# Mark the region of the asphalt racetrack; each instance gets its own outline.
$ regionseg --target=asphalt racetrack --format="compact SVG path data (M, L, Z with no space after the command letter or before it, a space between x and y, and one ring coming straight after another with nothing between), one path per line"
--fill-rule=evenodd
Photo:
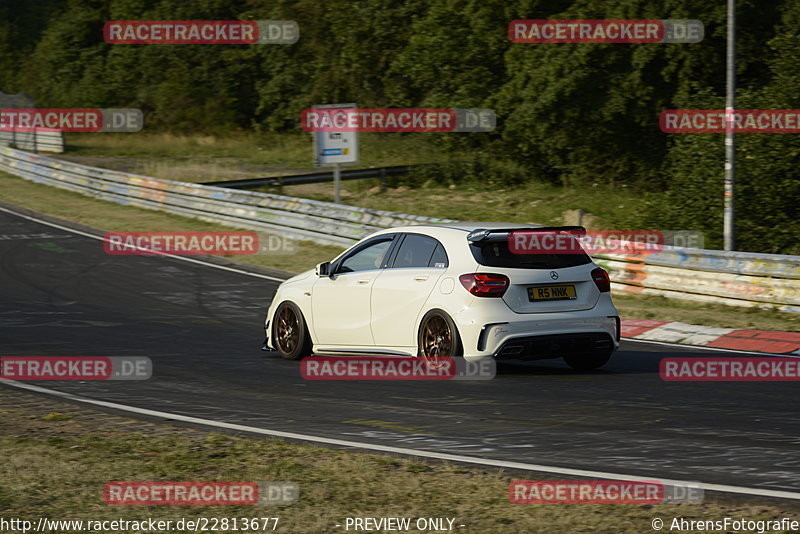
M364 382L308 381L301 379L298 362L285 361L273 353L261 352L263 316L278 282L168 257L106 255L101 241L0 212L0 356L147 356L153 360L153 378L144 381L40 382L36 385L87 397L149 409L281 431L459 455L774 490L800 491L800 415L796 382L663 382L658 375L659 359L669 356L728 356L741 354L626 341L605 368L593 373L575 373L559 360L501 365L496 379L487 381L386 381Z

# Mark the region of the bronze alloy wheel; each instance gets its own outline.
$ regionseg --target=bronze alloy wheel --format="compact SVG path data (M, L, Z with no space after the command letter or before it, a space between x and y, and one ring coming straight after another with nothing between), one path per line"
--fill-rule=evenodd
M295 351L300 341L300 329L297 316L291 306L283 306L277 317L276 333L277 335L276 339L277 347L282 353L291 354Z
M272 344L278 351L283 358L291 360L299 360L311 355L314 350L302 312L296 304L287 301L280 304L275 312L272 328Z
M435 314L428 317L424 322L421 328L421 336L420 352L427 365L433 368L438 368L443 366L448 359L453 356L454 350L454 333L445 318L438 314Z

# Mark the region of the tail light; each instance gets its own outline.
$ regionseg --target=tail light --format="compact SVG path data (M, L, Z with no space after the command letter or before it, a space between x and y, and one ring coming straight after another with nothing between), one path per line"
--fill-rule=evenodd
M611 287L611 282L608 273L604 269L600 268L596 268L591 272L591 276L593 280L600 292L609 292Z
M479 297L502 297L508 288L510 283L509 278L503 274L481 273L462 274L459 279L464 288L472 294Z

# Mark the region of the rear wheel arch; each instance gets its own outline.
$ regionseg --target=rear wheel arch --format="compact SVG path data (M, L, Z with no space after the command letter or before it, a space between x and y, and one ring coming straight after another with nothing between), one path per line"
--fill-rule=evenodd
M431 356L430 351L430 346L424 348L426 332L423 331L432 318L438 317L444 320L452 336L450 347L443 356L458 357L463 356L463 346L460 334L456 324L448 312L440 308L432 308L423 314L417 326L417 332L416 336L417 342L417 357L422 357ZM436 327L435 323L429 326Z

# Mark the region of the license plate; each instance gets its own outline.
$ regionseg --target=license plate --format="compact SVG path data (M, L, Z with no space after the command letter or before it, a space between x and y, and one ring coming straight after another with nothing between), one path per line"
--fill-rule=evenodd
M529 300L533 302L538 301L570 300L577 299L575 287L574 285L560 285L558 286L547 286L529 287L528 292Z

